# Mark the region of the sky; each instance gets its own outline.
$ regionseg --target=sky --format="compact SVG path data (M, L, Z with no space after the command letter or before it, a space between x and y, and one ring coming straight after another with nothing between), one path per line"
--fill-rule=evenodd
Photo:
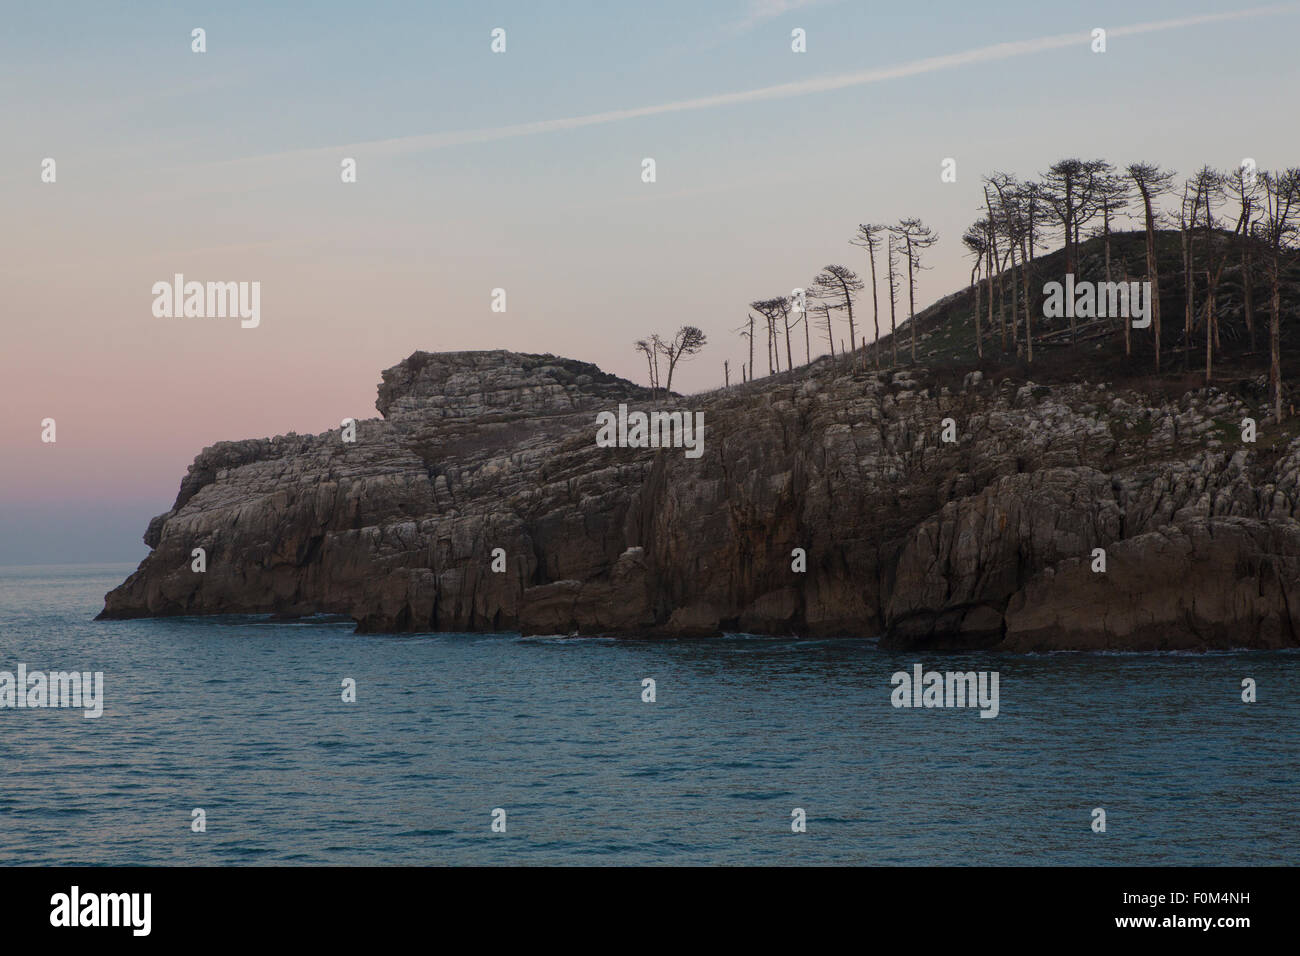
M639 382L646 373L633 341L693 323L708 334L708 348L679 367L673 389L688 393L716 387L748 357L738 329L752 300L790 293L831 262L867 272L865 252L847 243L858 223L919 216L940 235L919 282L918 306L965 285L969 272L959 235L981 213L981 176L997 169L1030 178L1063 156L1157 162L1186 174L1206 163L1228 169L1250 156L1264 169L1300 164L1300 129L1277 109L1300 89L1300 3L1254 4L1216 0L852 2L848 0L658 0L654 3L518 2L127 3L51 2L0 6L0 333L0 565L142 559L147 518L167 510L193 456L215 441L327 430L347 417L372 417L379 373L416 351L504 348L577 357ZM261 320L155 317L152 286L179 273L194 281L260 282ZM1107 52L1091 51L1092 29L1107 29ZM341 182L343 159L356 159L356 183ZM56 419L56 443L41 442L43 419ZM940 181L945 158L956 159L957 182ZM491 51L493 29L505 29L506 52ZM192 52L193 29L205 30L206 53ZM794 29L806 31L806 53L791 50ZM506 290L506 312L490 309L496 288ZM655 182L642 181L643 159L655 159ZM55 160L56 181L42 182L44 159Z

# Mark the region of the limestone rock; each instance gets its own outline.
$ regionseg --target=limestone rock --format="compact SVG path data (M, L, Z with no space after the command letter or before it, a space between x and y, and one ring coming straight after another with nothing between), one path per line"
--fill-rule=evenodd
M493 352L417 353L383 373L376 404L382 418L357 421L356 442L344 442L339 431L218 443L197 455L170 510L150 522L144 538L152 551L128 579L107 595L102 618L214 613L337 614L352 616L360 630L699 635L733 631L806 635L882 636L889 646L925 648L1295 645L1292 549L1300 497L1300 441L1266 463L1249 447L1211 444L1244 406L1214 389L1173 401L1086 383L1044 385L971 375L955 390L922 368L862 373L841 360L688 398L662 398L586 363L553 356ZM703 412L705 454L693 460L680 448L602 448L595 445L596 413L632 408ZM1108 549L1111 570L1094 578L1087 562L1094 546ZM191 551L201 546L207 553L207 572L191 571ZM945 417L958 422L958 442L939 440ZM806 552L806 571L791 568L795 548Z

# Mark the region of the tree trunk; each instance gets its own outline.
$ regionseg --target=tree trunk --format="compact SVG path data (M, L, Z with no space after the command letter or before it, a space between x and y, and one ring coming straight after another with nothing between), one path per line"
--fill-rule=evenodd
M987 186L985 186L984 192L989 219L990 271L990 282L994 274L992 263L998 263L997 276L999 319L1002 352L1007 351L1007 343L1005 323L1005 313L1003 309L1003 282L1001 272L1001 259L998 254L997 245L997 227ZM989 319L990 331L993 323L993 313L992 290L990 286Z
M1207 301L1205 349L1206 353L1205 360L1205 368L1206 384L1210 385L1212 373L1212 361L1213 345L1211 332L1214 320L1215 291L1209 284L1209 274L1207 269Z
M1147 272L1152 285L1151 292L1152 320L1155 372L1160 373L1161 347L1161 319L1158 268L1155 250L1155 229L1151 198L1148 190L1142 189L1142 195L1144 204L1147 238Z
M1270 330L1270 382L1273 394L1274 418L1277 423L1282 423L1282 410L1280 362L1280 256L1276 247L1273 252Z
M912 363L916 364L917 324L914 305L914 260L911 242L909 237L907 243L909 294L909 321L911 329L911 353Z
M992 249L992 239L986 249L988 306L987 317L987 325L991 337L993 333L994 323L993 305L994 301L994 290L993 286L995 270ZM1002 346L1005 348L1005 341Z
M1257 349L1253 302L1253 283L1250 235L1243 236L1244 242L1242 252L1242 275L1244 302L1244 314L1249 336L1250 349L1253 354Z
M1110 208L1108 203L1104 206L1103 213L1105 272L1106 283L1112 282L1111 257L1111 233L1109 225L1110 217Z
M851 295L850 291L845 282L841 281L850 328L850 334L849 341L854 344L854 350L856 350L856 337Z
M1004 288L1005 283L1004 275L1006 260L1004 256L998 263L997 283L998 315L1002 350L1006 353L1008 344L1007 335Z
M1189 368L1191 343L1193 301L1193 281L1191 273L1190 246L1186 223L1180 220L1180 233L1182 249L1185 289L1185 342L1184 365L1185 370Z
M1025 313L1025 335L1027 358L1027 363L1032 364L1033 355L1032 346L1032 321L1030 307L1031 300L1029 278L1027 270L1027 263L1024 258L1025 252L1025 241L1023 234L1020 240L1022 255L1021 271Z
M1013 349L1019 354L1019 342L1017 312L1018 301L1017 284L1017 267L1015 245L1014 241L1009 239L1010 277L1011 337Z
M793 369L791 344L789 318L788 311L783 318L785 338L787 347L787 372Z
M874 245L870 245L869 250L873 298L873 318L875 334L874 349L875 364L878 371L880 366L879 343L880 334L876 271L874 256Z
M1124 333L1124 337L1125 353L1126 359L1131 359L1131 317L1124 317L1122 322ZM1123 270L1123 281L1127 285L1129 278L1126 259Z
M888 277L890 292L891 351L892 353L891 368L896 367L898 362L897 355L896 314L896 289L894 273L894 257L892 251L892 235L890 241L888 267Z
M753 362L754 350L754 320L752 315L749 315L749 355L748 372L750 379L752 379L754 366Z
M1107 284L1112 283L1111 254L1111 234L1109 225L1110 217L1110 207L1108 199L1103 205L1104 254L1105 280ZM1108 315L1108 329L1113 330L1114 326L1114 317Z

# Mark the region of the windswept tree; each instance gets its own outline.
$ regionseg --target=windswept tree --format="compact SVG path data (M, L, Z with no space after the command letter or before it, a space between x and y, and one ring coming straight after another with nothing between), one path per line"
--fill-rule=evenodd
M812 287L818 297L828 301L833 309L846 311L849 325L849 342L851 351L857 349L853 308L853 296L864 289L864 284L854 271L844 266L831 264L824 267L822 271L815 276Z
M990 278L988 310L989 329L992 335L994 308L994 293L993 282L997 282L997 295L999 306L999 326L1002 350L1007 351L1007 336L1005 320L1005 312L1002 306L1003 294L1003 282L998 252L999 216L995 209L987 181L983 189L986 209L988 214L988 242L986 249L988 274Z
M869 223L859 225L857 233L849 242L867 249L869 257L871 280L874 328L875 336L873 344L876 369L880 367L879 343L880 333L878 296L877 291L876 250L883 241L881 237L888 227L882 224Z
M1200 197L1201 212L1199 221L1203 233L1205 289L1205 370L1207 385L1212 377L1213 350L1221 347L1216 307L1218 288L1227 259L1227 252L1219 234L1215 211L1227 198L1226 183L1228 178L1221 172L1205 166L1196 175L1196 192ZM1190 353L1190 339L1187 347Z
M1019 298L1024 304L1025 328L1029 329L1032 321L1029 312L1029 286L1026 268L1028 259L1027 244L1037 226L1034 220L1032 198L1035 191L1033 187L1020 183L1015 177L1005 173L995 173L986 178L985 196L990 222L989 234L996 248L997 235L1005 236L1006 259L1010 264L1011 341L1014 348L1019 351L1017 274L1022 290ZM990 202L988 189L990 185L997 194L996 207ZM999 306L1001 310L1001 289L999 289ZM1005 349L1005 325L1003 331L1003 345ZM1017 248L1020 253L1020 260L1017 264ZM1028 348L1032 351L1032 344L1027 341Z
M770 310L770 300L757 300L750 303L750 308L759 313L765 323L767 334L767 357L770 375L779 370L779 352L775 348L775 319ZM774 353L777 359L775 370L773 362Z
M1083 227L1100 211L1105 188L1104 184L1113 171L1111 165L1103 160L1083 161L1074 157L1056 162L1042 176L1038 191L1054 214L1063 231L1067 274L1078 274L1078 246ZM1071 343L1075 344L1077 327L1071 309Z
M1284 259L1294 254L1300 231L1300 168L1292 168L1284 171L1258 174L1264 196L1259 232L1267 247L1269 275L1271 286L1270 323L1270 379L1274 421L1283 421L1282 389L1280 367L1280 322L1281 302L1280 293L1282 264Z
M1256 339L1253 294L1253 223L1260 206L1260 185L1253 171L1243 164L1229 175L1226 186L1228 192L1238 205L1237 223L1234 232L1240 247L1240 262L1243 292L1243 312L1249 338L1249 344L1252 354L1256 349Z
M892 353L891 368L897 366L896 304L898 289L898 276L895 268L896 260L895 237L891 228L887 242L887 256L888 270L887 274L890 296L891 355Z
M971 275L971 286L974 293L974 334L978 359L983 359L983 352L980 315L980 272L987 257L989 240L987 220L980 220L967 229L962 238L963 243L973 260Z
M1033 361L1033 319L1032 306L1034 299L1031 293L1030 266L1032 261L1035 238L1043 222L1042 206L1038 199L1038 187L1032 183L1017 183L1008 191L1005 204L1006 214L1010 223L1009 238L1019 247L1021 254L1020 268L1024 314L1024 337L1026 348L1026 360L1030 365Z
M912 361L916 363L917 327L915 308L915 297L917 274L922 268L921 258L924 251L934 245L939 238L930 227L924 225L919 218L904 218L895 226L890 226L890 231L896 235L901 243L908 267L909 317L911 328L911 345Z
M707 344L707 338L699 328L689 325L681 327L668 342L659 342L659 348L668 360L667 379L664 386L665 396L671 392L671 386L674 370L679 361L688 356L696 354Z
M820 300L816 302L810 302L808 307L811 312L819 313L821 317L823 332L827 339L831 352L832 360L835 356L834 331L831 314L832 310L830 304Z
M793 298L789 296L780 296L775 300L779 309L780 319L783 326L787 352L787 370L792 372L793 368L790 329L791 331L790 319L794 304Z
M793 302L790 297L783 296L751 302L751 308L764 317L768 325L769 333L769 344L776 359L776 371L780 372L779 355L779 342L776 337L784 324L784 329L787 348L787 370L792 369L789 327L789 319Z
M753 375L754 326L755 322L753 314L748 314L748 320L747 325L742 326L734 331L738 332L741 336L748 339L748 351L749 355L748 370L748 377L746 378L745 368L742 366L742 381L752 380Z
M1147 277L1151 284L1152 333L1155 357L1155 372L1160 372L1161 344L1161 322L1159 277L1155 250L1156 200L1168 190L1175 174L1172 170L1162 171L1158 165L1146 163L1132 163L1127 168L1126 173L1134 183L1143 204L1146 232Z
M1183 366L1186 371L1190 365L1192 322L1195 295L1192 260L1194 254L1193 241L1189 239L1189 233L1194 233L1200 206L1200 196L1197 179L1194 177L1184 182L1177 214L1179 233L1184 290L1184 359Z
M637 340L634 344L634 348L645 355L647 360L649 385L653 396L657 393L659 382L658 358L659 350L657 346L659 341L658 336L653 336L649 339Z
M1104 258L1105 278L1108 283L1112 281L1112 248L1111 244L1112 226L1118 216L1124 214L1132 198L1132 183L1125 175L1109 170L1099 177L1097 189L1097 203L1102 219L1102 234L1104 246Z

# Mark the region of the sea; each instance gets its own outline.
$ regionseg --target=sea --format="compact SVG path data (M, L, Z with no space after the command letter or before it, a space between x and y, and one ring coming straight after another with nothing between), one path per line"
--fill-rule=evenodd
M641 640L509 634L356 635L349 620L225 616L95 622L104 594L134 570L130 564L0 568L0 670L103 672L102 716L88 719L80 709L0 707L0 865L1049 865L1296 865L1300 855L1300 656L1297 652L968 654L924 655L883 650L873 638L818 640L735 635L705 640ZM997 673L998 716L981 718L979 707L895 708L895 673L927 670ZM1256 700L1243 701L1243 681L1253 682Z

